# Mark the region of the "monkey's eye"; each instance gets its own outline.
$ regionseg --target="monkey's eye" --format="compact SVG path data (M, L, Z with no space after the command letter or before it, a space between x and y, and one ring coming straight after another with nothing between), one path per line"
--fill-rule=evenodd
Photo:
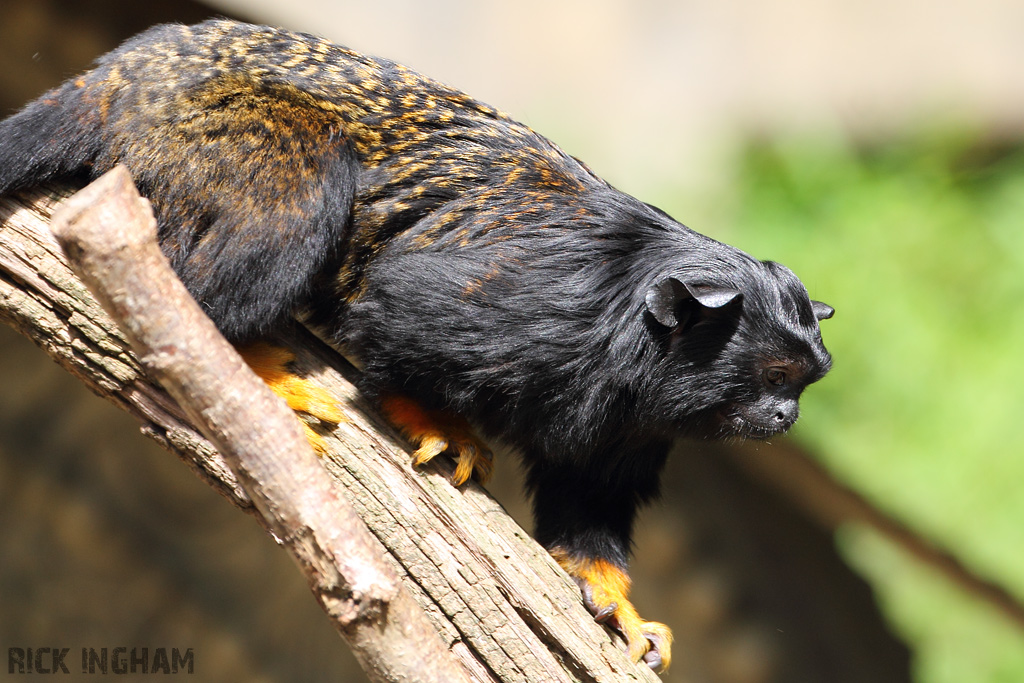
M786 373L784 369L777 367L769 367L764 372L764 378L767 383L776 386L783 386L786 382Z

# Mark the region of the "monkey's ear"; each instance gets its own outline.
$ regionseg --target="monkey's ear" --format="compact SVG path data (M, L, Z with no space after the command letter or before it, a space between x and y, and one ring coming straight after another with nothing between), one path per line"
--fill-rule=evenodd
M692 299L705 308L719 309L737 299L741 294L739 290L732 288L702 283L685 283L673 277L666 277L653 286L647 293L645 301L647 309L658 322L665 327L674 328L685 324L689 317L689 313L682 315L679 306L681 302Z
M835 312L834 308L822 302L812 300L811 302L812 308L815 318L819 321L831 318Z

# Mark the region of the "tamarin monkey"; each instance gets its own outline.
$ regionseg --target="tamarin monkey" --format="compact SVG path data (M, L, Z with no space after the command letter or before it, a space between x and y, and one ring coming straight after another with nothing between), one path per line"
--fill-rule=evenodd
M219 328L296 408L335 422L338 416L289 392L287 355L261 341L295 316L320 330L363 365L361 388L412 441L417 464L446 451L459 460L454 483L488 475L492 456L468 425L518 451L524 460L536 518L536 537L578 583L590 612L625 636L631 658L661 669L670 661L671 632L664 624L642 620L628 600L627 560L636 509L656 495L661 470L673 437L765 437L785 431L797 420L799 395L831 367L818 327L834 310L812 299L793 272L696 233L655 208L615 189L551 142L490 106L391 61L362 55L313 36L218 19L194 26L164 25L149 29L98 60L95 68L61 85L0 123L0 194L59 178L86 180L124 163L156 212L161 247L185 285Z

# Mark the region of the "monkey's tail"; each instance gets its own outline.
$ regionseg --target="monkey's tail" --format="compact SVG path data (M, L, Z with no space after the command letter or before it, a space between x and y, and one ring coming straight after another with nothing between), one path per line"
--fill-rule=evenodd
M19 112L0 122L0 195L57 178L80 176L88 171L101 151L101 119L96 107L90 107L80 85L72 81L52 90L28 105Z

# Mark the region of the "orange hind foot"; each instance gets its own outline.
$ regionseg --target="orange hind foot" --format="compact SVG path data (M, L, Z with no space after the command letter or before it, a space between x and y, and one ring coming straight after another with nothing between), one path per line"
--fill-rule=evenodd
M253 371L268 385L273 392L282 398L293 411L302 413L322 422L334 425L347 421L338 406L336 400L326 391L289 369L289 365L295 358L294 354L288 349L263 342L257 342L238 349L240 354ZM323 438L306 421L302 420L307 439L318 454L322 455L328 450Z
M411 399L397 395L388 395L380 401L386 417L417 447L414 453L413 465L419 467L443 452L448 452L457 457L457 465L451 480L457 487L474 475L482 483L486 483L493 471L493 457L489 449L474 435L470 426L463 418L447 412L427 410Z

